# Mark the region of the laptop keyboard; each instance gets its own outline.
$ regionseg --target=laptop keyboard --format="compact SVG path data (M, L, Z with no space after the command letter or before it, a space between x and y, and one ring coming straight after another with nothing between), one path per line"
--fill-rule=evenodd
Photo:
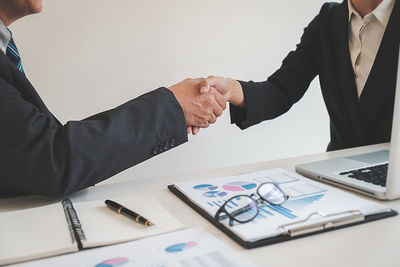
M356 179L371 183L376 185L380 185L384 187L386 186L386 182L388 167L388 163L384 164L363 168L349 171L342 172L338 174L342 175L347 176L347 177Z

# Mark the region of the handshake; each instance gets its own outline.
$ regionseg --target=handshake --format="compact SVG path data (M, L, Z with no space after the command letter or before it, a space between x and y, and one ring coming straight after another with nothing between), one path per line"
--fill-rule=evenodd
M206 128L211 124L216 122L217 117L221 116L226 107L226 102L227 102L240 107L244 107L244 97L241 85L238 81L229 78L210 76L207 78L187 79L168 88L170 90L171 90L181 106L183 110L187 127L187 134L191 132L195 135L199 132L200 128Z

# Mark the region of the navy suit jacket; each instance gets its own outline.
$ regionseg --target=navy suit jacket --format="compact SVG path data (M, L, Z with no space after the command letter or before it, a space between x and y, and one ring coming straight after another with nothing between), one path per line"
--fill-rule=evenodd
M246 108L243 109L230 105L232 123L236 123L240 128L244 129L265 120L272 119L288 111L293 104L300 100L313 80L318 74L322 93L330 119L330 133L331 139L327 149L334 150L385 142L390 142L392 122L400 35L400 2L396 1L374 63L359 100L357 94L353 70L350 59L348 40L348 11L347 0L342 3L325 3L319 13L305 29L302 38L295 51L290 52L283 61L281 67L264 82L241 82L245 98Z
M151 157L187 141L185 118L180 105L170 90L162 88L152 91L111 110L100 113L80 121L69 121L63 126L47 108L32 85L28 80L4 54L0 52L0 196L9 196L25 194L36 194L60 197L93 185Z

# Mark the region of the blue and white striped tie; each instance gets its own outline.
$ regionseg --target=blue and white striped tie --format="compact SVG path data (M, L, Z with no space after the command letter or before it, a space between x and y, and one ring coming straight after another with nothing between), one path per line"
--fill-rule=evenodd
M23 70L22 61L17 48L12 38L8 44L6 53L7 55L10 59L17 67L19 71L24 72Z

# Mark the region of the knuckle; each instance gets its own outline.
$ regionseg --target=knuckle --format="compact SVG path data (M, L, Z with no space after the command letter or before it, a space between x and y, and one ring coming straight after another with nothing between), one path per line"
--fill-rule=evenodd
M216 101L214 95L210 94L207 96L207 102L210 106L211 105L215 104Z

